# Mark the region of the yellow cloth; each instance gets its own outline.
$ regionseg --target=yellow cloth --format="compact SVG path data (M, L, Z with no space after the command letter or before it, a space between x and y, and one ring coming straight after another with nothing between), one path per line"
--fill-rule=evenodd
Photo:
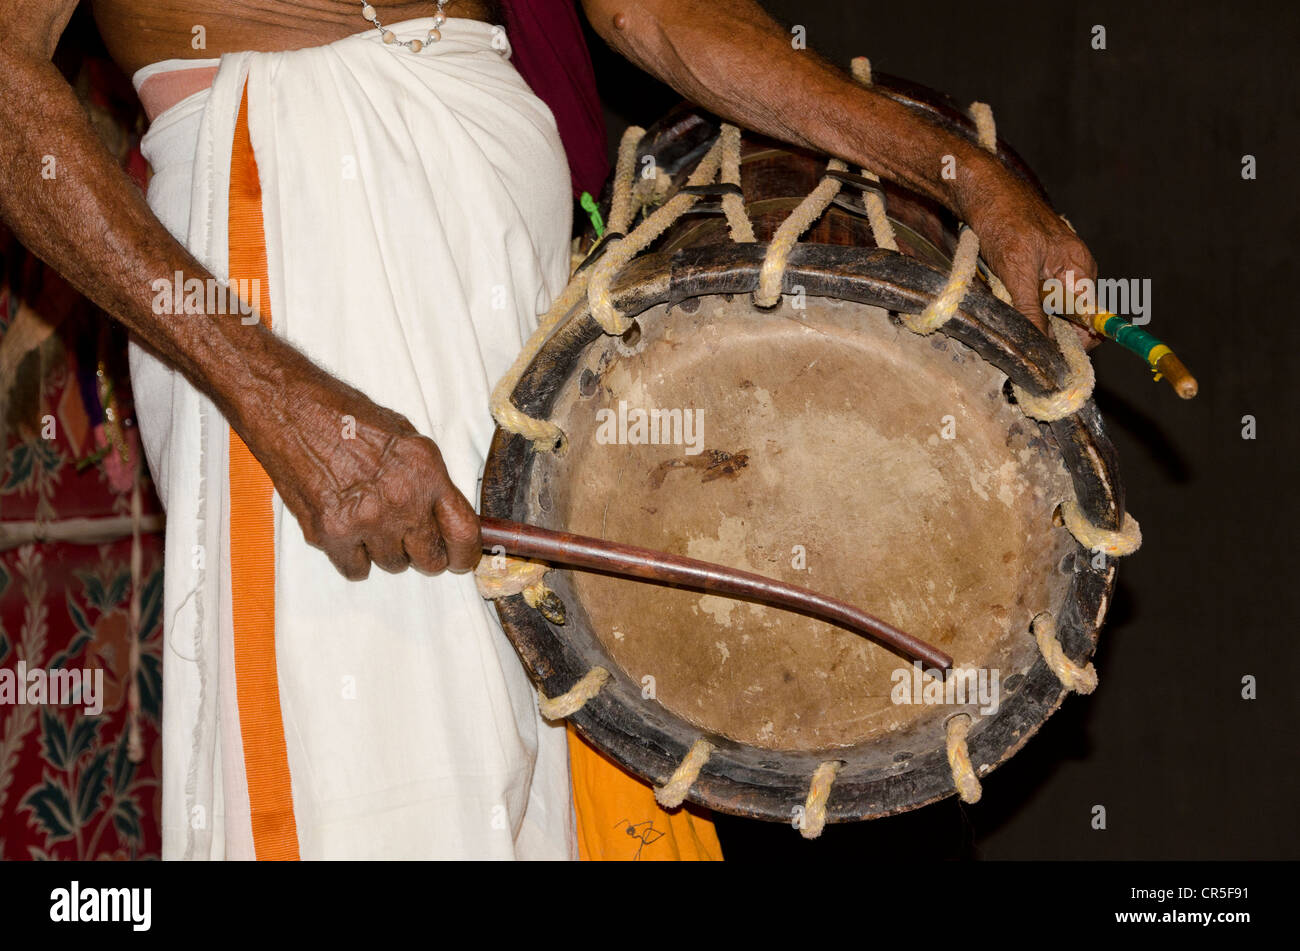
M706 812L690 805L668 812L658 805L650 786L631 775L585 742L571 725L567 728L580 858L584 861L620 861L639 860L662 861L721 861L723 856L714 825Z

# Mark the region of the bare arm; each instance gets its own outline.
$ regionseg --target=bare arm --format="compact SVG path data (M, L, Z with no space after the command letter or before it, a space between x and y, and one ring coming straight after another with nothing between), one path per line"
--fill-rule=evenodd
M260 325L221 315L161 315L153 313L154 279L178 272L204 280L212 276L167 232L97 138L72 91L49 60L78 0L0 0L0 217L32 252L59 271L75 288L124 323L134 335L210 397L261 462L310 541L323 549L347 577L364 577L372 560L387 570L400 570L409 562L426 571L471 568L478 559L478 530L472 507L451 484L436 447L405 420L338 381ZM343 415L356 419L356 439L341 439Z
M786 142L820 150L871 170L944 204L979 233L983 255L1007 286L1018 309L1041 327L1046 326L1038 295L1041 280L1073 270L1077 276L1095 278L1095 264L1087 248L1031 189L975 144L952 134L883 95L864 88L809 50L794 50L789 36L752 0L582 0L594 29L617 51L688 98L725 119ZM939 174L944 155L955 157L956 180L946 180Z

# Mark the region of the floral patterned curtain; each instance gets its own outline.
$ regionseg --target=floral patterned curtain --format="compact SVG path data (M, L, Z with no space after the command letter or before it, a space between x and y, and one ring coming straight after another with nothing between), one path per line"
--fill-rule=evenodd
M0 859L140 859L159 855L162 557L162 514L141 458L126 371L126 332L67 286L0 227L0 562ZM73 47L71 65L62 62L103 141L143 189L147 170L137 148L143 120L130 85L107 60ZM89 707L90 693L57 689L73 682L57 672L80 672L101 686Z

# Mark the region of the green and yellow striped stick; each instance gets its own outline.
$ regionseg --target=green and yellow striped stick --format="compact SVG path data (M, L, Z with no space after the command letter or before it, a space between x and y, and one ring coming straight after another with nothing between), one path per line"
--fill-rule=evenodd
M1099 311L1092 315L1072 315L1068 318L1082 326L1086 326L1105 337L1116 342L1145 361L1154 373L1154 380L1165 379L1182 399L1192 399L1198 393L1198 382L1168 346L1145 330L1114 314L1106 311Z
M1197 380L1166 344L1146 331L1111 312L1099 311L1091 315L1070 313L1057 315L1081 327L1094 331L1107 339L1114 341L1144 360L1153 372L1155 380L1165 379L1180 398L1190 399L1198 394ZM1048 294L1045 288L1040 291L1041 300L1046 301Z
M1165 379L1180 398L1189 400L1197 395L1199 387L1197 380L1166 344L1141 328L1111 312L1099 311L1093 314L1056 314L1076 325L1095 332L1110 340L1115 341L1144 360L1153 372L1155 380ZM981 257L977 263L980 273L992 284L992 273ZM1040 301L1045 302L1049 295L1044 286L1040 291Z

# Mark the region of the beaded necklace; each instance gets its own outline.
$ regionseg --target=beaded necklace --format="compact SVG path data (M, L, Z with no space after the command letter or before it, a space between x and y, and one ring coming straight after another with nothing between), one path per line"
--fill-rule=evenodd
M420 52L425 46L441 39L440 27L446 22L445 7L448 0L436 0L437 9L433 18L433 26L428 32L424 40L414 39L400 42L393 31L385 28L381 22L374 6L368 2L363 2L361 15L371 23L380 34L385 43L405 46L414 53Z

